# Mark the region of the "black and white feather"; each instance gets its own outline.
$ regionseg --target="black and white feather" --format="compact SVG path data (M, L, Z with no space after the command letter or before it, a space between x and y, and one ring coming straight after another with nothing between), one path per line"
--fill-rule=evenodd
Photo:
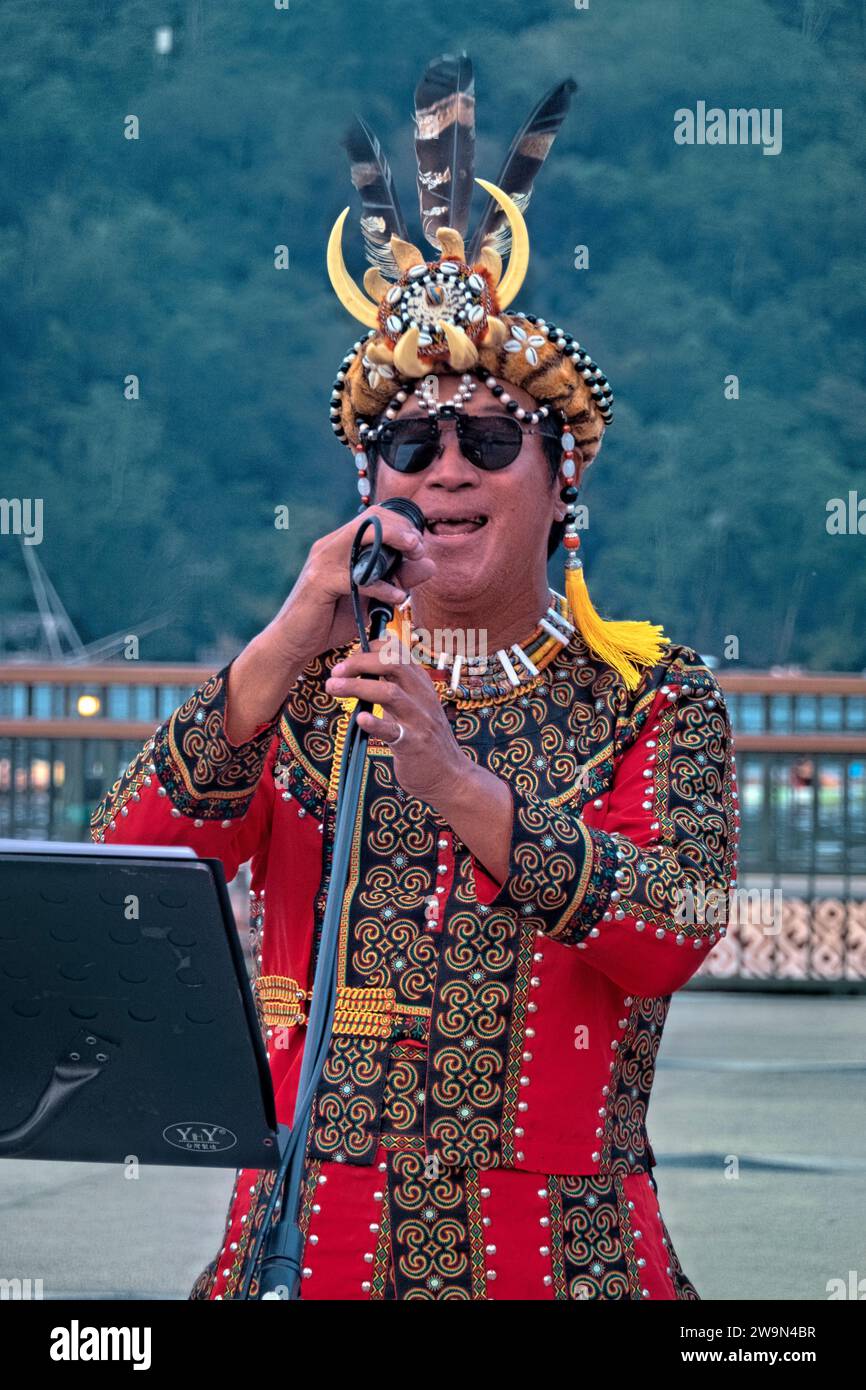
M356 115L342 142L349 158L351 179L361 198L361 225L367 259L387 279L398 280L400 272L390 248L390 239L393 234L404 240L410 240L405 220L401 210L390 167L377 138L370 127Z
M424 236L437 253L442 253L435 234L440 227L452 227L466 239L475 172L475 93L472 61L466 53L440 55L428 64L415 90L414 128L419 206ZM386 279L399 280L400 272L390 248L391 235L412 243L389 165L377 137L362 118L356 115L342 142L348 154L352 181L361 198L361 226L367 259ZM524 213L530 201L536 177L546 159L568 111L577 85L570 77L551 88L535 106L514 137L496 181ZM511 248L511 233L503 209L489 196L465 252L465 261L473 264L485 244L505 259Z
M555 86L539 101L515 135L498 177L493 182L511 197L520 211L524 214L530 200L535 178L543 165L570 106L572 94L578 89L574 79L569 78ZM511 233L504 211L494 199L488 197L479 222L467 247L466 260L470 264L477 259L483 245L488 245L505 259L510 249Z
M465 52L458 55L441 55L428 64L415 90L415 147L417 163L417 182L422 229L427 240L439 253L436 231L441 227L452 227L462 235L466 233L474 181L475 145L475 94L472 61Z

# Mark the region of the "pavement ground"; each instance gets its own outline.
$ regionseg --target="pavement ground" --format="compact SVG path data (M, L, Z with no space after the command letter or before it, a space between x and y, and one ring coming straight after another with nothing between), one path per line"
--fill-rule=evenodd
M829 1280L866 1277L866 998L722 993L687 989L674 999L663 1039L647 1125L658 1162L655 1172L662 1212L683 1267L704 1299L826 1300ZM115 1166L1 1160L0 1165L0 1278L42 1278L45 1298L80 1297L100 1299L185 1298L196 1275L220 1247L233 1172L149 1166L132 1182Z

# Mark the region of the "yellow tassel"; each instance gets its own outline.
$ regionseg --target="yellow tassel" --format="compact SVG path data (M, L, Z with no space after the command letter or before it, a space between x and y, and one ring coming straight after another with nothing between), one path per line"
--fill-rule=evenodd
M643 674L639 667L653 667L660 659L667 639L661 626L641 620L615 621L603 619L593 605L588 593L582 563L575 568L565 568L566 597L572 617L588 647L604 662L620 674L629 690L637 689ZM396 611L386 627L406 644L410 645L411 629L406 612Z
M574 621L588 647L604 662L620 674L629 690L636 689L642 678L641 666L654 666L659 660L667 640L661 626L644 621L613 621L603 619L592 604L586 584L582 564L574 568L565 568L566 599Z

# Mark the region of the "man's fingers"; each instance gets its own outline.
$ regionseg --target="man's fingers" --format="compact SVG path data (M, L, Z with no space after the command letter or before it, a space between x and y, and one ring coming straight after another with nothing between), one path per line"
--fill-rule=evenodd
M375 505L366 511L365 517L369 517L371 513L375 512L382 526L382 538L385 543L400 551L409 558L418 559L425 553L425 543L423 534L392 509Z
M358 722L367 732L376 737L380 737L385 741L390 741L397 737L398 731L397 727L398 722L392 713L383 718L375 715L370 711L362 711L357 716Z
M404 698L404 692L394 680L359 677L331 677L326 682L326 687L331 693L347 697L352 697L375 704L391 707Z
M373 641L369 652L358 651L347 656L334 666L332 673L335 677L350 677L358 675L381 674L393 680L407 670L417 674L420 663L413 657L411 649L390 633Z
M383 581L378 581L372 585L360 587L360 593L367 598L373 598L397 605L407 597L407 590L399 585L399 582L395 583Z

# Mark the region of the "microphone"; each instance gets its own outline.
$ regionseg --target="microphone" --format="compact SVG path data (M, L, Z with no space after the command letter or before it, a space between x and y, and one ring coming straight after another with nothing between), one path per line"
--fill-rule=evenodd
M378 545L374 542L363 546L358 553L358 557L352 568L352 578L355 585L370 585L382 580L390 581L394 572L404 557L402 552L382 543ZM408 499L400 497L393 497L385 500L379 505L404 517L421 533L426 527L426 519L417 505ZM365 573L375 551L375 555L369 575Z

